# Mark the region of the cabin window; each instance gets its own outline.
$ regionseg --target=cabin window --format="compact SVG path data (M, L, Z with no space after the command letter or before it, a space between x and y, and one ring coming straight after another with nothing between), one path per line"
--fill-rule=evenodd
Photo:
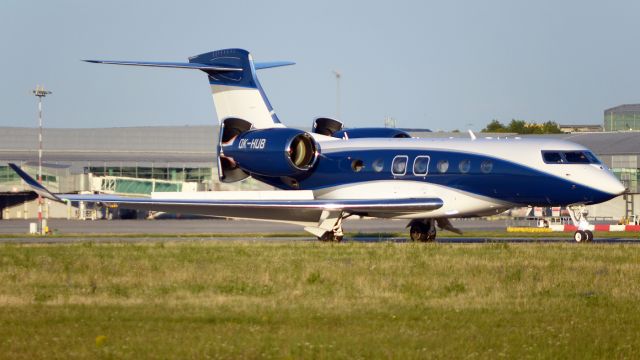
M486 174L491 172L493 168L493 162L490 160L486 160L482 162L480 166L481 171Z
M408 159L408 157L404 155L400 155L402 156L397 156L393 159L392 166L392 174L398 176L402 176L406 174Z
M449 162L446 160L440 160L437 164L437 168L440 173L446 173L449 167Z
M384 160L382 159L377 159L372 163L372 167L375 172L381 172L384 168Z
M470 160L462 160L461 162L460 160L458 167L461 173L468 173L470 169L471 165L471 164Z
M414 161L413 166L413 174L417 176L426 176L428 172L428 168L430 160L430 156L417 156Z
M363 161L359 159L352 160L351 167L354 172L360 172L364 167Z

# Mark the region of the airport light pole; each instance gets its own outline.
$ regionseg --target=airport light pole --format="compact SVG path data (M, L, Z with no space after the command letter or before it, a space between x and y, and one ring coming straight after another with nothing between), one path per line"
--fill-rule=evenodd
M43 119L42 102L43 98L53 93L50 91L46 91L43 86L37 85L35 90L32 91L34 95L38 98L38 123L39 127L38 138L38 182L42 185L42 156L43 148L42 144L43 140L42 132L43 128ZM42 214L43 204L43 200L42 196L38 193L38 234L45 235L45 230L43 227L43 219Z
M336 80L336 119L340 121L340 85L341 73L336 70L332 71L335 76Z

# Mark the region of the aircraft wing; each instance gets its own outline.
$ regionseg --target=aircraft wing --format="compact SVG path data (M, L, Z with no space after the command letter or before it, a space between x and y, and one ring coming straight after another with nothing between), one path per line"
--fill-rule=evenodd
M343 211L349 213L371 216L378 214L404 214L434 210L443 206L443 201L438 198L348 199L333 200L308 198L286 199L245 199L179 198L177 193L175 198L171 198L171 194L165 194L160 198L139 198L120 196L96 194L53 194L14 164L8 164L37 194L52 200L63 202L67 201L76 202L81 201L94 203L117 204L121 207L139 210L160 211L174 213L195 214L239 218L295 222L315 222L323 211ZM286 193L291 191L276 191L272 193Z

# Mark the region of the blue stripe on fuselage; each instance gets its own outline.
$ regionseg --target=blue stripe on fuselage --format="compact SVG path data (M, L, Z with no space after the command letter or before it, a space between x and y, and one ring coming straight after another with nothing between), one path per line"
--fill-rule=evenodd
M489 156L452 151L432 150L382 149L384 150L361 150L341 151L320 155L316 169L306 177L299 179L300 189L312 190L371 181L390 180L399 180L422 181L517 204L538 206L553 205L565 205L577 203L597 203L613 198L611 194L566 180L556 176L519 164ZM392 159L398 155L408 155L407 175L395 177L391 172ZM414 158L426 154L430 159L427 176L416 176L412 173ZM260 180L284 189L290 188L278 179L259 177ZM438 161L449 161L448 171L442 173L437 170ZM459 167L460 161L470 160L470 167L468 173L463 173ZM352 164L354 160L361 160L365 166L359 172L353 171ZM492 166L491 171L483 173L480 168L483 161L490 161ZM382 160L383 166L381 172L376 172L372 165L376 160Z

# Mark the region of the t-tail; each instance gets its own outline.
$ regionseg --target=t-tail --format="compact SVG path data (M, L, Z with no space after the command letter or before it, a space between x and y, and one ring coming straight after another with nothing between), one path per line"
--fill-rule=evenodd
M214 104L219 122L221 123L228 118L238 118L248 121L255 128L262 128L283 127L268 99L256 75L256 70L289 65L293 65L293 62L254 62L250 53L242 49L224 49L197 55L190 58L188 63L176 62L113 61L105 60L84 60L94 63L190 69L200 70L206 73L212 90Z

